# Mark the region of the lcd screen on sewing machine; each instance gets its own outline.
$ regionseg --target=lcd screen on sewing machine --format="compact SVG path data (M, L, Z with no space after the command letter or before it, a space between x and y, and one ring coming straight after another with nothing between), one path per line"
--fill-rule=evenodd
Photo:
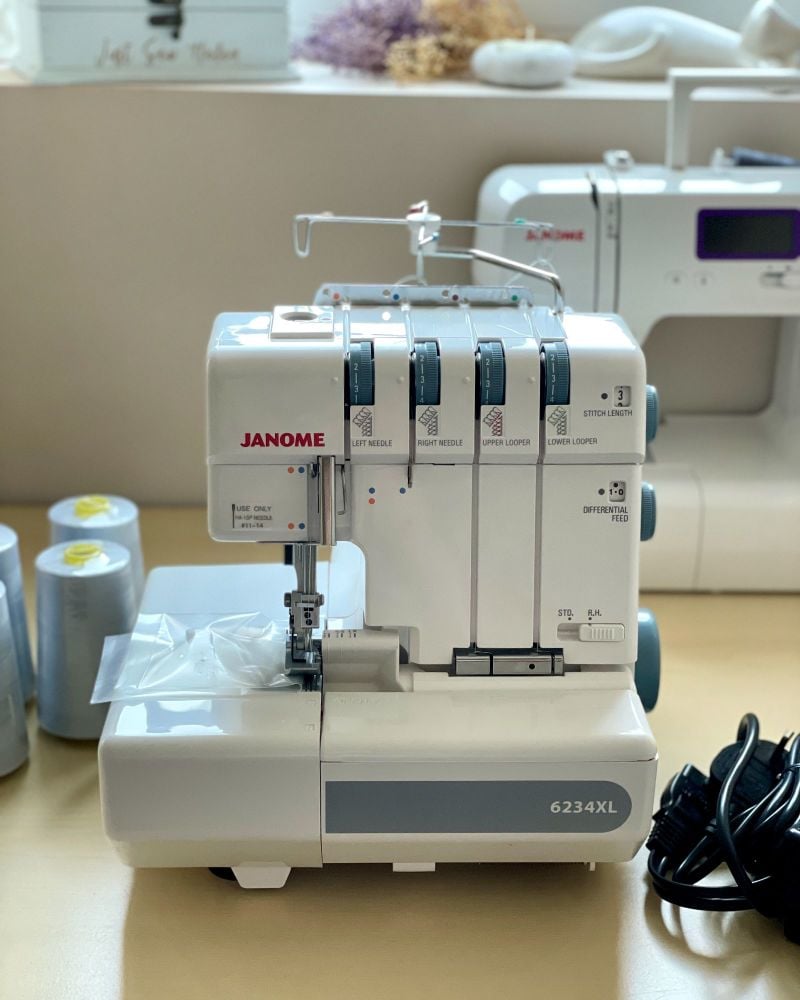
M697 239L697 258L702 259L734 259L745 260L774 259L793 259L800 256L800 212L790 209L703 209L698 214Z

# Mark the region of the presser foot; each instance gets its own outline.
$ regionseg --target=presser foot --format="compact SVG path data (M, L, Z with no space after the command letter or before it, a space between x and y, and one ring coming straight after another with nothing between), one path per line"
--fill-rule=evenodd
M312 638L314 630L320 626L320 609L324 602L324 596L310 587L302 589L289 592L284 595L284 604L290 611L286 651L285 672L288 676L303 675L320 676L322 668L321 644L319 640Z
M305 648L297 642L297 637L291 635L287 638L285 660L285 672L287 676L299 676L312 679L321 676L322 666L321 643L317 640L312 640L310 648Z

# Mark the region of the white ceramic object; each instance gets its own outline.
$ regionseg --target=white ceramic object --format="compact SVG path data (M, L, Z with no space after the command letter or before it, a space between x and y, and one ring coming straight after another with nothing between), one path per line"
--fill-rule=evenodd
M753 65L756 60L741 47L741 36L735 31L682 12L659 7L628 7L612 11L591 22L579 31L572 40L576 63L576 73L587 76L626 78L663 78L670 67L732 67Z
M472 58L472 72L476 78L485 82L498 85L528 88L550 87L560 85L573 73L575 60L571 47L561 41L525 39L505 39L485 43L476 50Z
M795 17L775 0L757 0L741 26L741 42L742 48L761 61L776 64L797 65L800 58L800 17Z

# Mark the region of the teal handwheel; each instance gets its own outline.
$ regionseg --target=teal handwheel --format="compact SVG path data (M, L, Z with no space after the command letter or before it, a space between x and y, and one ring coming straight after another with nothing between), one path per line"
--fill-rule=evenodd
M660 684L660 640L658 627L654 614L648 609L640 608L638 614L638 652L634 676L636 689L646 711L651 711L657 703Z

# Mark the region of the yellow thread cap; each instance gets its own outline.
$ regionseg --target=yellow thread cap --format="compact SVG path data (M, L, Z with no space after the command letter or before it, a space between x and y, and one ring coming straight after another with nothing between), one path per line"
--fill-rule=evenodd
M81 566L103 554L103 550L101 546L92 542L79 542L69 546L64 552L63 557L65 564L76 566Z
M99 514L111 512L111 502L108 497L100 495L87 495L76 500L74 507L74 512L76 516L83 519Z

